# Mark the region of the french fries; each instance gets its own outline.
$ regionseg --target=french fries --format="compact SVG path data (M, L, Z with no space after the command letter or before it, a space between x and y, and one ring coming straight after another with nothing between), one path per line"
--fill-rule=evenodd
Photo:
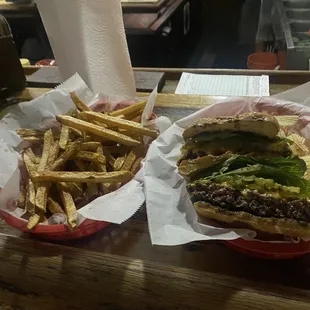
M67 162L69 158L70 158L75 155L78 151L79 149L79 145L82 141L81 139L77 139L72 145L67 148L63 154L52 163L49 170L53 171L56 170Z
M102 123L106 124L110 126L114 126L128 130L128 131L137 133L155 138L157 138L158 135L156 131L143 127L141 124L127 120L116 117L111 116L88 111L89 112L83 112L81 113L86 119L98 121Z
M97 162L101 164L105 164L106 163L106 159L105 156L100 154L86 151L79 151L79 152L75 154L74 159L82 160L84 161Z
M32 163L37 164L41 163L40 162L40 158L36 156L35 155L31 148L27 148L24 152L26 155L27 153L27 155L32 162Z
M70 92L70 95L72 100L76 106L78 110L83 111L90 111L90 109L83 101L79 99L75 92Z
M55 162L58 157L60 149L58 141L56 141L50 149L49 154L47 165L49 166Z
M25 153L23 155L23 160L28 173L30 178L32 178L37 168L37 165L32 162L29 156Z
M24 137L43 137L44 133L45 132L41 131L32 129L19 128L21 129L17 129L16 132L19 136Z
M38 214L33 214L29 219L29 221L27 225L27 229L31 230L32 229L39 223L40 219L40 215Z
M120 110L115 111L110 113L111 116L115 116L124 115L126 118L126 116L136 112L137 111L144 109L145 105L146 105L147 101L142 101L142 102L135 104Z
M65 149L67 144L69 141L70 131L69 127L65 126L63 126L61 130L59 144L59 146L61 149Z
M54 141L53 140L53 136L51 128L50 130L46 131L44 135L44 141L42 154L41 159L38 166L38 171L43 171L47 165L49 153L49 149L51 148Z
M49 211L53 214L60 213L64 213L64 212L59 203L55 201L50 197L48 199L47 206Z
M121 170L128 171L130 171L136 159L137 158L135 153L132 150L126 157L123 164L121 168Z
M70 182L93 183L103 183L120 182L125 181L133 177L132 173L129 171L100 172L87 171L83 172L57 171L42 171L44 172L39 172L35 174L34 178L33 178L35 182Z
M62 115L64 116L58 116L56 117L59 122L64 125L70 126L79 130L87 132L96 136L97 136L111 140L122 144L130 146L137 146L141 144L140 142L129 137L109 129L104 128L94 124L68 116Z
M137 158L131 168L131 172L135 175L140 169L141 167L141 163L143 159L144 158L141 157Z
M35 213L35 204L36 194L34 185L31 179L29 179L28 182L26 198L25 207L26 211L31 215L34 215Z
M77 97L75 93L69 93L76 107L65 115L60 115L56 117L60 124L60 128L41 130L22 128L16 131L24 141L31 142L31 146L22 151L23 162L28 173L26 179L22 180L18 206L24 209L24 217L29 219L27 226L29 230L34 229L36 225L45 221L54 214L64 213L67 217L67 222L72 230L77 227L76 212L78 208L101 196L117 189L130 180L139 169L146 150L142 142L144 136L157 138L157 132L148 128L144 128L141 124L128 120L134 117L140 117L146 102L142 102L108 115L100 112L92 112L88 106Z

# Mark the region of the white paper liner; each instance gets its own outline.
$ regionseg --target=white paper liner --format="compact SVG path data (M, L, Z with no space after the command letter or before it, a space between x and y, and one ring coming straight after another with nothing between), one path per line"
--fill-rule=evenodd
M94 95L77 73L54 90L53 90L44 95L29 102L24 102L6 109L6 114L0 122L0 156L1 160L0 173L0 208L14 216L19 217L24 213L22 209L14 207L13 201L19 198L20 170L18 164L18 160L20 155L17 151L20 147L22 141L16 133L16 129L23 128L43 129L51 127L56 123L55 118L56 115L63 114L75 107L69 93L73 91L90 107L95 107L99 110L119 108L142 100L138 98L122 101L122 97L112 97L116 100L110 100L109 96L101 95ZM120 224L132 216L140 207L143 203L145 199L140 176L137 180L133 180L113 193L98 198L94 200L89 204L78 210L77 215L77 223L80 224L86 218ZM151 111L154 105L153 98L147 101L146 110ZM160 119L152 121L152 126L163 128ZM145 123L149 122L144 118Z
M178 173L176 162L180 154L180 149L184 142L182 135L185 127L204 117L232 116L247 112L264 112L276 115L302 115L297 123L288 131L298 133L306 138L307 146L310 147L310 108L295 103L283 101L271 97L267 98L251 99L238 98L228 99L222 102L216 103L178 121L162 134L152 143L149 149L144 167L144 181L149 230L151 238L152 244L161 245L177 245L200 240L232 240L242 238L251 240L256 237L256 232L245 229L229 229L220 227L215 221L209 220L207 225L199 223L185 186L186 184L183 178Z

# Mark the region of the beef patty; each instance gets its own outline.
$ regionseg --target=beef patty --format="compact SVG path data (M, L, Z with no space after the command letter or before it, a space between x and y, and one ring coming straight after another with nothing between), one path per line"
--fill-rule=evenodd
M242 194L241 191L214 183L201 183L197 182L194 184L188 184L187 187L192 202L203 201L223 209L231 211L240 211L247 212L253 215L263 217L285 218L292 219L302 222L309 223L310 221L310 203L305 199L296 197L284 198L276 198L271 195L261 194L255 190L251 190L247 191L246 195Z

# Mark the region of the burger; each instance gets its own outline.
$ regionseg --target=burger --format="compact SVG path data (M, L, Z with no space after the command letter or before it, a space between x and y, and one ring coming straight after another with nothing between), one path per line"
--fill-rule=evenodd
M249 227L258 231L271 234L279 234L294 237L310 237L310 181L304 178L307 166L304 160L292 154L291 142L288 138L279 136L280 126L276 117L262 113L249 113L231 117L207 118L202 119L185 129L183 136L185 143L181 150L181 155L178 161L178 168L180 173L188 182L187 189L194 207L200 217L211 219L237 227Z

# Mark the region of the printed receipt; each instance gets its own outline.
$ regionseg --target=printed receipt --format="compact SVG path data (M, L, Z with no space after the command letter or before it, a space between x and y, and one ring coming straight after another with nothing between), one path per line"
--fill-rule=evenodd
M247 96L254 97L269 96L269 76L264 75L260 76L227 75L212 75L183 73L175 93L178 94L206 95L221 96Z

